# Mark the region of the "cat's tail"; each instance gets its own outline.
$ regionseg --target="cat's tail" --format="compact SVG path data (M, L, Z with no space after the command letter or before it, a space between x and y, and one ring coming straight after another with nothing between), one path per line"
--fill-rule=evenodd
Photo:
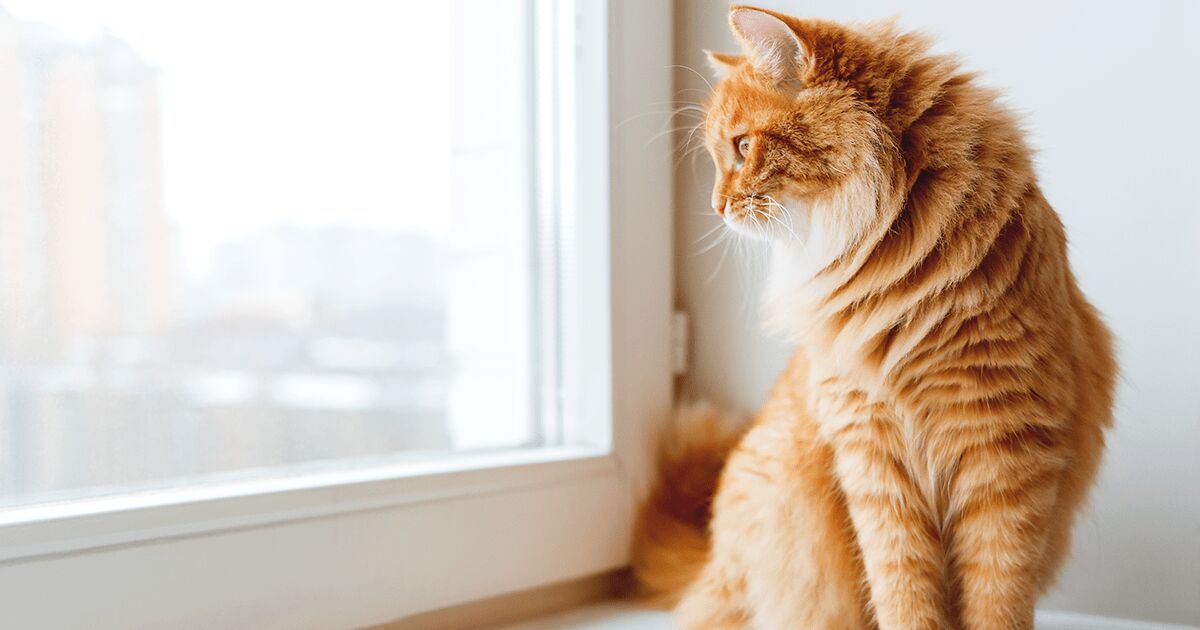
M745 430L744 424L728 421L707 404L694 404L679 409L661 442L658 463L658 477L639 513L633 536L632 567L639 595L654 605L673 606L687 586L697 577L707 560L709 552L709 524L712 502L725 461Z

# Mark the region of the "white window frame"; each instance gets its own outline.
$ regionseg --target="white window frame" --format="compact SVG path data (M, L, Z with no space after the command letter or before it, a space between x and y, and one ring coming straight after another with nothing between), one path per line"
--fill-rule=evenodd
M563 203L575 203L576 262L581 277L579 327L586 333L573 361L574 407L594 416L579 424L587 431L611 427L579 441L592 446L540 449L440 459L426 463L192 488L0 512L0 617L5 627L358 627L625 566L635 502L650 475L653 438L673 403L669 322L673 303L670 142L648 142L661 128L663 117L647 115L671 100L671 3L634 0L562 0L560 14L577 24L563 50L579 53L580 80L572 115L577 122L579 154Z

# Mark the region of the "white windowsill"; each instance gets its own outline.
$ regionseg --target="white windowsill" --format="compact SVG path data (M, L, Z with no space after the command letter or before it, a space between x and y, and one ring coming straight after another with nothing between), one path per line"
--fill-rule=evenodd
M505 627L502 630L671 630L673 626L669 612L643 610L624 602L604 602ZM1037 630L1195 630L1193 626L1188 626L1142 621L1118 619L1054 611L1038 611Z
M621 602L604 602L554 614L541 619L533 620L503 627L501 630L672 630L671 616L668 612L640 609L630 604Z
M279 476L0 510L0 564L60 554L269 525L278 523L393 507L562 482L599 474L612 474L617 466L611 455L597 448L557 447L492 452L304 474L288 474L285 469Z

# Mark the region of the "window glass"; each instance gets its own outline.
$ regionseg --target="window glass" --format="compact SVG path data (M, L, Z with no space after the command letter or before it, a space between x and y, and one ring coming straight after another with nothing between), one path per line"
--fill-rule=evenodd
M366 465L406 457L551 444L534 358L546 356L536 331L551 329L536 298L547 231L536 229L532 12L526 1L280 3L264 1L0 0L0 507L315 469Z

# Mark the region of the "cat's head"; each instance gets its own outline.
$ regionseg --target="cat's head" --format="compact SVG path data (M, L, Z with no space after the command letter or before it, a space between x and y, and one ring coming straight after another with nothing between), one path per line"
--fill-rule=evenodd
M888 70L881 60L881 45L867 32L854 31L829 22L797 19L761 9L733 6L729 23L743 50L741 54L707 53L719 80L707 105L705 140L717 170L711 205L730 228L744 235L828 249L831 256L838 256L885 218L879 199L897 161L898 151L881 113L878 73Z

